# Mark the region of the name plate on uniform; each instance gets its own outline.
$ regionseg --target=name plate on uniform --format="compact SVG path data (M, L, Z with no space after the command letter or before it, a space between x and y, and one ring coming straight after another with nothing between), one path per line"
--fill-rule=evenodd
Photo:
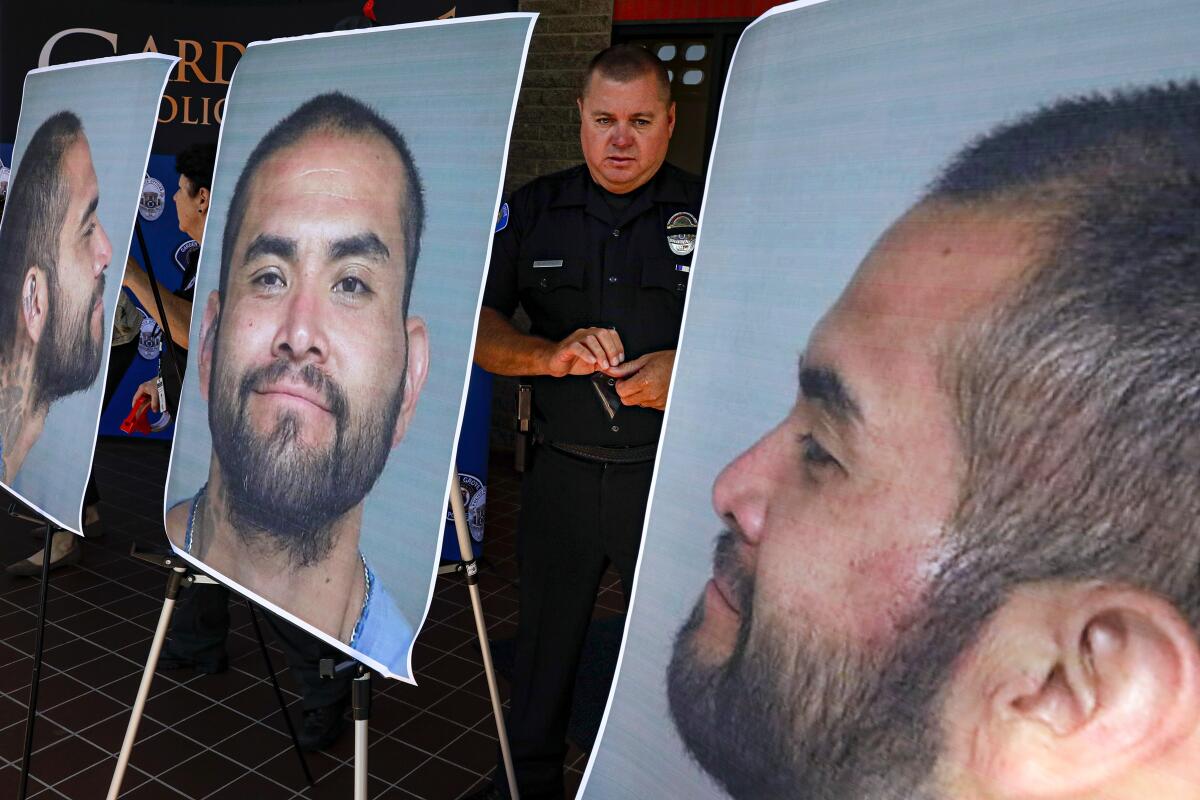
M553 268L561 268L564 263L562 259L555 259L551 260L534 260L532 266L534 269Z

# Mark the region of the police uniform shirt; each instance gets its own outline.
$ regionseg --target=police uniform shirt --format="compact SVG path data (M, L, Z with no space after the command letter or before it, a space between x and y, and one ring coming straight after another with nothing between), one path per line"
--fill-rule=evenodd
M583 164L536 180L517 191L500 210L483 304L509 317L520 303L531 319L531 334L556 342L583 327L614 327L623 342L626 362L651 352L677 347L703 185L700 179L666 163L623 209L614 210ZM655 443L661 430L662 411L622 404L612 419L605 413L589 376L531 377L534 427L547 441L616 447Z

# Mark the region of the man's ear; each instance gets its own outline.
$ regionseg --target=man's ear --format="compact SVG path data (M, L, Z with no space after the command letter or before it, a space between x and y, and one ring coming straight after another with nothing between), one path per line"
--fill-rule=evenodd
M668 134L669 139L673 134L676 121L676 105L675 101L671 101L669 105L667 114Z
M199 371L199 385L200 393L205 402L209 401L210 384L214 346L219 327L220 309L219 293L215 290L209 293L201 323L200 336Z
M197 206L199 213L203 214L207 212L210 199L210 190L204 187L200 187L197 194Z
M26 331L35 345L40 339L46 324L48 313L48 283L45 271L37 266L32 266L25 273L21 290L21 303L22 319Z
M393 449L400 443L415 411L416 405L427 377L430 353L427 326L420 317L409 317L406 322L408 342L407 347L407 366L403 401L394 432L392 445Z
M944 710L947 741L944 757L954 782L975 786L975 791L959 792L999 798L1088 798L1127 783L1139 783L1148 776L1164 777L1165 765L1179 762L1180 750L1195 746L1200 720L1200 652L1194 632L1173 604L1150 592L1095 583L1050 582L1019 588L986 624L982 636L957 666Z

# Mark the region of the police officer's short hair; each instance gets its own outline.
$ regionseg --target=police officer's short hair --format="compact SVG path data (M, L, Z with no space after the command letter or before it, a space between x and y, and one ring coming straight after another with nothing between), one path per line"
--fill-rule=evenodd
M340 92L331 92L314 97L303 104L268 131L251 153L236 184L230 204L222 242L219 294L224 298L234 247L246 212L250 185L263 162L273 154L297 143L307 135L318 131L352 135L377 135L394 149L402 164L407 185L399 211L405 239L405 286L401 310L406 317L425 218L423 189L419 174L405 139L393 125L364 103Z
M216 154L216 144L211 142L191 144L177 154L175 160L175 171L187 178L190 182L192 191L188 194L193 197L203 188L211 190Z
M58 236L66 220L70 191L61 171L65 151L83 135L82 123L78 116L68 111L61 111L51 116L40 125L31 137L9 187L0 252L0 340L0 355L6 356L11 353L20 316L21 287L26 271L35 264L45 270L51 287L57 284Z
M613 45L594 56L585 71L579 92L580 99L585 94L593 75L597 73L611 80L623 83L635 80L645 76L653 76L659 85L660 94L668 106L671 101L671 82L666 67L658 57L640 45L625 43Z

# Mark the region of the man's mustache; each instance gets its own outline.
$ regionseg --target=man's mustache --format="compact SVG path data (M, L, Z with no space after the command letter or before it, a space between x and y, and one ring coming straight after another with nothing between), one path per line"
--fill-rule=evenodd
M243 378L238 396L243 407L251 392L262 390L283 380L298 382L319 393L340 427L347 417L347 402L345 393L338 384L315 365L310 363L298 368L286 359L278 359L268 365L250 370Z
M106 267L105 271L102 271L96 280L96 285L93 292L92 305L99 302L103 305L103 300L106 283Z
M739 542L742 536L733 530L727 529L718 536L714 550L713 563L713 574L722 578L736 596L738 605L744 620L749 618L754 591L754 577L747 571L739 552Z

